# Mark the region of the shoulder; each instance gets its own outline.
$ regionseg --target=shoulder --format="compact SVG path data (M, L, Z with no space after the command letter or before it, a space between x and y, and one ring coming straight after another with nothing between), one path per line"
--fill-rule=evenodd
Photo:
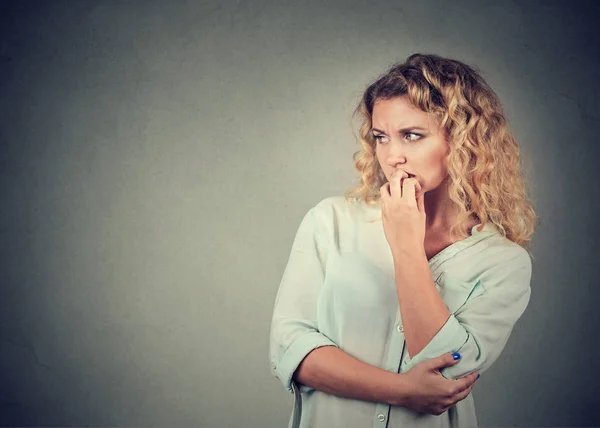
M487 246L484 252L485 256L498 265L515 268L515 267L531 269L532 261L530 254L526 249L496 232L486 242Z
M457 254L443 269L445 275L456 277L465 283L474 284L480 280L486 288L501 284L507 289L515 288L515 293L519 293L529 287L532 271L532 260L527 250L491 228L488 228L477 235L477 242Z
M499 234L495 234L484 241L485 246L477 257L473 260L478 265L477 270L484 285L498 284L502 284L507 291L512 290L516 293L520 294L529 289L532 275L532 260L530 255L526 249L504 237Z
M312 207L310 212L315 230L320 235L326 236L329 241L333 240L337 242L338 240L351 239L355 234L361 231L381 213L379 205L368 205L364 201L350 198L346 199L346 196L331 196L321 200Z
M343 196L331 196L321 200L312 208L315 214L323 216L331 215L332 213L341 212L347 212L352 209L353 202L345 199Z
M343 196L330 196L319 201L312 209L312 210L317 218L324 220L330 219L339 222L347 221L349 220L356 221L369 215L375 212L380 212L379 205L369 205L360 199L347 198Z

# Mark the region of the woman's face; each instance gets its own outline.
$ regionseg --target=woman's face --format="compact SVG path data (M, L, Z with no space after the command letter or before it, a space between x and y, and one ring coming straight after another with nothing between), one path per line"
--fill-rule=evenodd
M373 108L372 119L372 133L376 142L376 155L381 168L388 182L394 171L403 170L417 179L421 186L424 193L438 188L447 176L446 157L449 151L449 147L446 141L443 130L438 126L437 121L433 115L415 108L405 95L391 99L376 101Z

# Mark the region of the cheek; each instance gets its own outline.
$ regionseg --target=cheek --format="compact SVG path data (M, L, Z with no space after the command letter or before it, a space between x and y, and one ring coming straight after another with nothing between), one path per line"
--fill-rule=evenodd
M375 158L380 166L383 166L383 162L382 161L384 157L384 156L381 149L376 146L374 151L375 153Z
M447 174L447 169L446 164L445 157L443 153L437 153L429 158L425 164L426 175L425 182L426 186L437 187L445 178Z
M445 175L445 174L447 170L447 163L446 154L443 152L439 152L437 153L431 157L430 167L431 167L433 171L437 171L437 174L440 174Z

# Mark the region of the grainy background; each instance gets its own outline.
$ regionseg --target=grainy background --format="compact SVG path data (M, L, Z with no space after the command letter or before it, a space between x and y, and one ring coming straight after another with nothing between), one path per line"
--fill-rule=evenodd
M0 341L0 425L123 426L284 427L288 421L292 398L269 372L268 333L273 302L297 227L306 211L326 196L340 195L357 181L350 156L358 149L349 120L362 89L388 66L414 52L439 53L477 66L502 100L522 149L533 200L541 220L534 239L533 298L500 359L478 382L474 395L481 426L600 426L597 358L599 354L598 209L600 134L598 5L563 1L301 1L4 1L0 3Z

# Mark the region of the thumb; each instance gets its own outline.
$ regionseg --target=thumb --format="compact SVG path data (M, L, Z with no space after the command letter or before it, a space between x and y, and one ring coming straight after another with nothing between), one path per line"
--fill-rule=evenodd
M455 364L460 361L460 354L457 352L449 352L436 357L429 360L429 369L434 370L438 370Z

